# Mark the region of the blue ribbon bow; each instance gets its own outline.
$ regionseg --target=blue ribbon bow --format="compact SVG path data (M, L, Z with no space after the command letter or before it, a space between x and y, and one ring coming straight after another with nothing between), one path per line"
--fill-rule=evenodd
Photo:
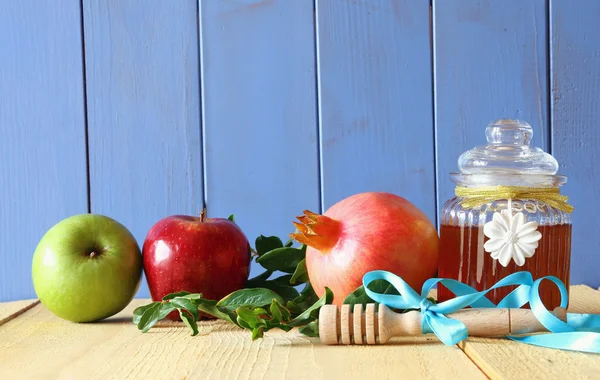
M600 353L600 315L567 313L567 322L562 321L545 308L539 296L539 285L544 280L552 281L559 289L561 297L560 307L566 308L568 301L567 288L556 276L545 276L534 281L530 272L517 272L507 276L485 291L478 291L467 285L453 279L431 278L424 283L420 295L400 277L387 271L370 271L363 276L363 284L367 295L374 301L395 309L419 309L422 314L422 330L423 334L434 333L445 345L454 345L468 337L467 327L462 322L445 316L469 306L479 308L520 308L529 302L533 314L550 333L524 336L506 336L512 340L533 345L558 349L596 353ZM442 284L453 293L456 297L440 303L434 304L426 298L436 284ZM388 281L401 295L384 294L376 293L368 288L369 283L381 279ZM519 286L496 305L484 296L493 289L514 285Z

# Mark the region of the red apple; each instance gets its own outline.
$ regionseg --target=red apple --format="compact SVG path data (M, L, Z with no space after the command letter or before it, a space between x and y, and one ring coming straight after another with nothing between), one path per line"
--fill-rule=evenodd
M243 288L249 276L251 257L250 245L244 233L234 222L223 218L206 218L204 211L200 217L181 215L170 216L157 222L148 233L143 245L143 265L152 300L157 301L170 293L185 291L193 293L202 293L204 299L220 299L232 292ZM166 317L173 320L180 320L178 312L173 312Z

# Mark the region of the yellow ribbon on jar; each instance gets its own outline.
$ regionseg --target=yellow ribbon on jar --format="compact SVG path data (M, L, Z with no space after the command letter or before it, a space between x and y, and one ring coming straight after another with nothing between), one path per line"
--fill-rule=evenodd
M531 187L509 186L462 187L458 185L455 189L455 195L462 198L461 205L465 208L470 208L479 206L501 199L536 200L543 202L556 209L569 213L573 213L574 207L568 203L568 197L560 194L559 187Z

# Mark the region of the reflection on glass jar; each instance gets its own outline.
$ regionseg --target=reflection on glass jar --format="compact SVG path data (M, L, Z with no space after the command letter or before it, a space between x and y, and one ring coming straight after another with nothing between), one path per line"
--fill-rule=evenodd
M500 120L489 125L486 130L488 145L470 150L462 154L458 161L460 173L452 173L451 178L456 184L455 197L447 201L443 207L440 220L440 255L438 277L455 279L479 290L487 289L506 276L519 271L530 271L534 279L549 275L556 276L569 287L571 247L571 216L572 208L567 202L567 198L560 194L559 187L566 182L566 177L557 175L558 163L552 156L530 145L533 132L528 123L512 120ZM560 295L555 286L548 281L543 281L540 290L542 301L550 310L560 305ZM487 297L496 304L512 290L508 286L489 292ZM453 295L441 285L437 295L440 301L449 299Z

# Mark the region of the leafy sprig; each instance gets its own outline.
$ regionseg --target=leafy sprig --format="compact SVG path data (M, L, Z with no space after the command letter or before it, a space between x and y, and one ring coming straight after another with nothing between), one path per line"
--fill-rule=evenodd
M293 241L289 240L284 244L277 236L261 236L256 239L254 253L255 261L265 269L263 273L247 281L245 288L234 292L219 300L211 300L203 298L202 294L194 294L184 291L167 295L161 300L136 308L133 314L133 323L143 332L147 332L159 321L172 312L177 311L181 319L191 330L191 335L198 335L198 323L203 313L228 322L251 331L253 340L262 337L265 331L276 328L288 331L295 327L301 327L300 331L313 337L318 334L317 321L319 307L332 302L333 293L326 287L324 297L318 298L309 282L305 264L306 246L293 247ZM299 292L297 287L303 284L304 288ZM233 215L229 220L234 221Z
M326 294L302 312L298 314L297 309L292 313L281 296L269 289L263 288L250 288L236 291L218 301L203 299L201 295L181 292L175 296L169 295L159 301L142 306L134 310L133 322L142 332L146 332L155 325L157 321L167 316L170 312L177 310L182 320L191 330L193 336L198 334L198 327L197 323L200 318L200 312L205 313L252 331L253 340L263 336L264 332L277 327L287 332L294 327L307 325L316 320L318 316L318 310L321 306L332 302L333 296L332 292L326 288ZM303 296L299 296L296 302L302 302ZM293 301L288 301L287 304L297 306Z

